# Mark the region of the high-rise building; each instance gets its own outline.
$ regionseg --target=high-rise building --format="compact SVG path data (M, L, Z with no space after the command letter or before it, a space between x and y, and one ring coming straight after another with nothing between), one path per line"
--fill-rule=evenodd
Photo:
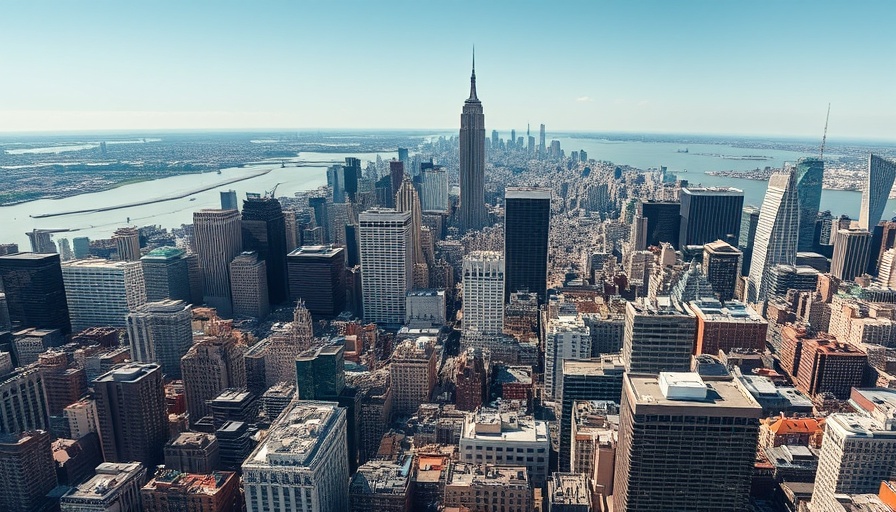
M69 432L72 439L79 439L90 433L99 433L99 426L96 407L96 403L94 400L85 398L75 402L64 408L63 415L68 422Z
M741 276L742 252L730 244L722 240L718 240L704 245L702 268L717 297L724 302L734 298L738 280Z
M404 162L396 160L389 161L389 167L390 173L388 177L389 179L389 187L391 198L390 203L390 207L394 207L394 198L397 193L405 174Z
M724 306L716 300L699 300L690 302L689 307L694 313L696 317L696 354L707 354L718 356L720 349L729 354L732 349L748 349L760 351L764 351L768 323L765 319L750 307L737 301L728 301Z
M659 375L626 374L624 378L613 493L614 509L632 512L667 510L703 510L708 507L715 511L745 511L748 506L762 408L736 381L713 381L708 385L695 373L663 373Z
M681 312L669 306L660 305L656 307L640 303L630 302L626 304L626 314L623 344L623 359L626 371L633 373L655 374L668 371L689 371L694 346L696 323L694 314L689 311Z
M810 157L799 159L795 167L795 176L799 207L799 220L798 251L814 251L814 234L815 222L819 209L821 197L824 171L824 162L819 158Z
M876 155L870 154L868 164L868 171L863 192L859 220L859 228L870 231L878 224L882 215L896 176L896 162L884 159Z
M334 402L294 401L279 417L265 438L242 464L243 475L242 480L247 512L288 512L299 510L310 512L344 512L348 507L348 493L349 476L346 442L346 413Z
M140 461L148 468L161 463L163 456L163 447L168 438L168 417L161 370L158 364L147 364L131 363L114 369L93 380L104 458L108 462Z
M418 264L425 263L421 245L422 209L416 189L407 175L406 175L397 191L395 203L397 212L409 212L411 216L411 241L413 249L414 260L414 264Z
M301 400L334 400L341 394L345 387L344 352L344 346L337 344L332 344L307 351L295 358L297 398Z
M233 313L235 318L245 317L262 319L267 316L270 311L267 266L267 262L260 259L258 253L254 251L245 251L233 259L230 264L230 278Z
M714 187L710 188L694 187L683 187L680 192L680 222L679 240L680 246L697 245L702 245L718 240L722 240L735 245L739 239L742 215L744 195L742 190L729 187Z
M158 363L163 374L170 379L181 379L180 359L186 354L193 342L192 331L192 311L190 306L182 301L169 299L157 302L152 302L142 305L134 312L128 314L126 319L130 349L130 356L133 361L144 363Z
M82 259L88 257L90 254L90 241L88 237L76 237L72 239L73 251L73 255L74 259Z
M68 261L62 267L63 280L73 328L77 331L100 326L125 327L127 315L146 303L145 285L141 262L137 261L112 261L95 259Z
M221 191L220 196L221 210L238 210L239 206L236 191L231 189L227 191Z
M663 242L668 242L674 247L679 248L680 222L680 214L681 204L677 202L670 202L643 200L638 203L637 219L644 219L643 233L644 247L637 247L637 250L643 250L650 246L658 246Z
M165 468L190 473L209 474L219 467L220 458L219 445L217 440L213 434L195 432L183 432L165 444L164 452Z
M361 162L359 159L351 157L345 157L344 174L344 182L345 192L349 201L353 203L357 201L358 185L361 175Z
M237 342L234 337L226 336L207 336L199 338L182 359L181 364L188 411L190 415L190 422L194 424L210 413L209 403L223 391L228 388L246 388L246 369L244 359L244 347Z
M464 256L462 273L463 303L462 329L465 334L477 333L486 334L499 334L503 332L505 275L505 263L501 254L495 251L475 251Z
M768 183L768 189L760 211L759 220L753 245L753 254L747 286L746 298L749 303L762 303L766 301L769 269L778 264L795 265L799 231L799 204L796 183L796 173L792 168L771 176Z
M346 309L346 281L345 262L346 250L340 247L326 246L303 246L291 252L287 257L289 292L290 300L303 300L308 310L316 316L335 317Z
M592 512L592 494L588 476L572 472L570 473L553 473L548 481L547 491L548 510L552 512Z
M77 401L83 396L87 394L87 380L84 368L69 367L69 355L61 351L49 350L38 356L38 366L43 382L49 414L54 417L62 417L64 408Z
M46 496L57 486L57 477L49 433L42 430L35 430L18 435L4 434L0 435L0 480L3 484L0 488L0 510L11 512L37 512L52 509L52 500Z
M422 172L421 205L423 211L430 211L447 212L449 208L448 175L446 171L440 167L433 167Z
M546 299L547 266L551 208L551 188L510 188L505 189L505 227L504 254L506 261L506 281L504 300L509 300L510 294L519 291L526 291L538 294L539 302L543 304Z
M545 370L544 381L545 395L551 398L560 399L563 386L563 361L569 359L585 359L590 358L592 351L590 329L585 323L580 315L570 315L561 313L557 318L548 319L545 335L545 349L544 364Z
M503 510L518 512L536 510L532 485L526 467L521 463L514 465L482 464L471 461L453 462L449 459L445 461L448 467L444 468L441 473L445 475L439 479L444 491L444 497L439 496L437 501L442 501L447 510L473 510L485 512L499 512ZM435 473L431 468L427 473ZM505 504L500 504L500 500L504 500ZM418 488L422 482L417 481Z
M32 327L54 329L60 329L64 335L71 333L71 325L69 317L69 311L61 268L60 258L58 254L17 253L0 256L0 282L5 293L7 306L11 322L19 324L23 327Z
M469 98L465 102L461 118L461 125L459 134L460 156L460 202L458 215L459 224L463 230L477 230L485 226L487 221L487 213L485 203L484 175L485 171L485 123L482 105L477 96L476 88L475 65L474 61Z
M273 197L262 197L251 193L244 202L242 214L242 244L245 251L257 251L259 258L265 261L267 274L269 301L273 306L286 300L287 296L286 275L286 257L287 253L286 246L285 220L280 202Z
M146 293L148 303L166 299L181 300L191 304L191 294L188 257L183 249L172 247L161 247L151 251L140 259L143 271Z
M119 463L105 462L96 467L95 475L86 481L70 489L60 500L60 508L62 512L126 511L146 510L141 506L140 488L146 477L146 469L139 462Z
M534 487L542 487L546 482L548 474L550 442L546 423L525 415L518 411L510 411L504 412L489 408L481 408L474 412L466 413L459 442L459 460L469 463L482 463L505 467L512 466L516 467L524 466Z
M239 478L236 473L226 471L202 473L185 473L172 469L166 468L159 470L151 480L140 490L144 512L180 512L184 510L191 512L233 512L241 509L242 501L239 490ZM184 509L184 503L189 504Z
M242 240L240 214L238 210L216 210L204 209L193 214L195 247L203 280L204 300L206 304L217 309L219 315L226 318L231 316L232 310L229 266L232 259L242 252Z
M838 229L834 235L834 251L831 263L831 275L843 281L850 281L865 272L869 258L870 250L871 235L866 229Z
M327 178L327 185L330 189L332 193L332 203L344 203L346 198L345 189L345 180L344 167L340 165L334 165L327 168L326 174Z
M433 338L421 337L414 340L405 340L394 349L390 369L393 410L394 414L408 416L416 412L420 404L428 402L437 378L436 360L438 355Z
M455 405L458 410L473 411L482 406L484 401L488 398L488 378L490 371L486 366L490 366L488 355L469 347L458 356L454 374L454 379L456 386Z
M112 238L116 245L118 257L118 260L125 261L138 261L140 258L140 251L139 234L136 228L130 227L118 228L114 233Z
M540 124L539 138L538 153L543 159L546 153L546 141L545 124Z
M411 245L411 216L409 212L399 212L389 209L371 209L360 214L360 244L363 311L365 319L372 322L390 324L400 324L404 321L406 293L413 288L413 253Z
M29 430L49 430L48 406L44 386L43 377L37 364L18 369L0 381L0 433L18 434Z
M741 269L742 275L749 275L753 252L753 246L759 218L760 210L756 206L749 205L744 207L741 228L741 235L738 247L743 253L742 267Z
M835 340L813 339L803 338L801 352L794 375L796 388L811 397L828 393L842 400L848 399L852 388L861 386L865 369L868 364L868 355L858 348L846 343L840 343Z

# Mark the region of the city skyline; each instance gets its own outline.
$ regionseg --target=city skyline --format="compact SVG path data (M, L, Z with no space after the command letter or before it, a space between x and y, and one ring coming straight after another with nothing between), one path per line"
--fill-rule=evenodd
M476 17L466 17L473 5L419 5L400 2L371 5L348 2L345 10L326 5L293 5L271 2L262 7L234 4L210 10L211 4L152 4L135 13L109 4L74 5L41 1L9 8L0 29L0 44L17 50L0 57L0 62L16 79L0 84L0 132L192 129L399 129L455 126L456 98L463 93L470 47L479 46L481 90L489 99L489 129L542 123L559 131L756 134L770 136L820 136L826 102L833 103L829 137L896 140L891 115L895 100L875 85L894 78L894 71L879 66L871 51L891 45L884 20L892 18L892 6L881 3L858 9L832 3L734 6L705 3L571 4L564 9L534 11L532 4L475 6ZM429 20L458 28L449 44L407 44ZM797 40L788 36L788 27L829 25L837 19L837 30L808 31ZM427 81L427 88L413 87L415 76L445 78ZM875 81L855 80L874 67ZM339 38L331 37L334 26L340 26Z

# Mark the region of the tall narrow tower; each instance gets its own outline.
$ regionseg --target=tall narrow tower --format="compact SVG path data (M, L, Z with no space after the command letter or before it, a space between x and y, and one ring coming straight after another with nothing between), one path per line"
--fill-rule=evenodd
M461 117L461 125L459 135L460 157L460 192L459 223L463 230L473 230L482 228L486 221L484 182L485 158L485 130L483 109L476 92L475 59L474 55L470 94L469 98L465 101Z
M871 231L878 224L882 215L896 176L896 163L871 154L868 163L868 172L863 193L859 218L859 228Z
M749 277L747 296L749 303L762 303L767 299L768 277L769 269L779 264L795 265L799 231L799 221L800 209L797 188L797 172L792 168L782 173L775 174L769 179L768 188L760 213L754 241L754 250Z
M800 158L796 166L796 183L799 205L799 224L798 251L812 251L814 246L814 232L815 222L819 209L823 183L824 163L821 158Z

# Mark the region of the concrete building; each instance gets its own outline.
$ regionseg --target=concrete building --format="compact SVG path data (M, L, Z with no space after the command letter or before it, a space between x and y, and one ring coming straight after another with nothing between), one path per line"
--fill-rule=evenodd
M613 492L614 510L639 511L676 510L704 510L708 503L716 511L739 511L747 509L757 444L758 422L762 409L735 381L713 381L707 384L695 373L662 373L658 376L625 373L620 417L619 438Z
M198 337L181 362L182 373L187 404L191 424L194 424L210 413L209 402L219 395L223 390L230 388L245 388L247 384L244 357L245 347L237 342L233 336L210 336Z
M422 170L422 178L421 195L420 197L422 210L426 212L447 212L449 208L448 173L440 167L434 166L433 168Z
M414 340L405 340L394 349L390 369L393 413L397 415L412 415L422 403L428 402L437 378L437 360L438 352L436 348L434 339L427 337L421 337Z
M501 334L503 330L505 275L505 261L501 254L495 251L474 251L463 257L463 305L462 328L464 334L482 333L486 335Z
M116 230L111 238L115 243L117 250L118 260L125 261L136 261L140 260L140 252L139 233L137 229L132 227L124 227Z
M183 432L166 444L164 448L164 462L166 468L185 473L209 474L218 469L220 462L219 444L216 437L210 434L195 432Z
M348 509L349 480L345 411L332 402L294 401L272 426L267 436L242 464L243 476L242 482L248 512L290 512L298 509L310 512L342 512Z
M503 411L483 408L473 413L467 413L461 434L459 460L471 464L493 464L497 466L521 466L525 467L533 487L541 487L547 482L550 445L546 423L521 414L517 411Z
M270 311L268 276L266 268L267 262L260 259L258 253L254 251L244 251L232 260L229 267L232 304L232 315L237 318L253 318L262 319L266 317Z
M57 478L49 434L41 429L20 434L0 434L0 480L3 484L0 488L0 510L11 512L40 512L52 509L53 503L46 496L57 486Z
M96 467L96 474L90 479L67 492L60 500L61 512L141 512L145 510L142 506L140 488L146 476L146 470L139 462L123 463L113 463L105 462Z
M467 462L453 462L449 471L449 477L445 484L444 506L453 507L457 510L468 510L472 512L525 512L532 511L535 504L533 489L528 477L526 467L522 465L508 466Z
M580 315L571 315L561 314L556 318L549 319L545 338L545 366L544 385L546 397L559 398L563 385L563 361L569 359L586 359L591 357L592 351L590 329L585 323Z
M691 355L694 349L696 324L695 316L690 310L683 313L669 306L661 305L655 307L641 303L629 302L626 306L626 314L622 356L626 371L632 373L642 373L657 374L664 371L688 371L690 367Z
M479 408L488 397L487 393L490 362L487 355L474 349L467 349L460 354L456 360L454 378L456 388L455 403L457 410L473 411Z
M0 433L19 434L24 431L49 430L48 406L45 393L43 377L37 364L19 369L3 378L0 382Z
M574 473L553 473L548 481L547 490L548 512L592 512L592 498L586 475Z
M69 432L72 439L79 439L90 433L99 433L99 423L95 400L85 398L75 402L64 408L63 415L66 419L68 423Z
M371 461L361 465L352 477L349 487L349 512L409 512L412 494L410 474L410 460L405 461Z
M526 188L508 187L505 191L504 254L507 269L504 301L509 300L510 294L520 291L526 291L538 295L540 304L547 300L546 289L548 261L548 242L550 226L552 189L548 188Z
M360 230L360 240L362 295L364 318L371 322L387 324L399 324L404 322L406 293L413 288L413 251L411 245L411 226L410 213L386 209L372 209L364 212L359 216Z
M160 247L151 251L140 259L144 277L147 298L147 302L153 302L167 299L180 300L190 303L192 297L190 287L188 257L183 249L172 247Z
M242 498L239 491L239 478L235 472L213 472L202 474L189 474L166 468L161 470L140 490L142 498L144 512L240 512L242 508Z
M750 307L737 301L728 301L724 306L716 300L691 301L689 307L696 317L696 354L704 354L717 355L721 350L727 353L736 348L757 350L761 351L765 349L765 341L769 323Z
M243 251L240 215L238 210L224 210L204 209L193 213L194 237L194 247L199 259L204 291L204 302L215 308L222 317L228 317L232 314L230 277L229 266L231 261Z
M5 293L7 307L10 321L25 327L60 329L64 335L71 333L69 311L61 268L60 258L58 254L15 253L0 256L0 282Z
M77 401L83 396L87 394L87 384L86 373L83 368L70 367L69 356L62 351L50 350L38 356L38 366L42 379L47 402L47 406L50 416L61 417L65 407Z
M868 230L856 229L839 229L833 235L833 256L831 262L831 275L843 281L852 281L855 277L865 273L870 255L871 234Z
M151 302L140 306L133 312L127 314L126 319L131 359L136 362L147 363L158 363L164 375L171 379L181 379L181 358L186 354L193 342L192 327L192 311L191 306L180 300L167 299L157 302Z
M824 393L830 393L840 399L846 399L850 394L851 388L861 386L868 359L867 353L851 345L837 342L833 340L809 339L803 339L801 354L796 375L796 388L812 397Z
M683 187L680 192L680 215L681 221L679 233L679 242L681 246L696 245L703 245L718 240L722 240L731 244L736 244L739 239L744 196L743 191L735 188L727 187Z
M163 455L163 448L168 436L168 418L160 365L132 363L117 368L93 380L104 458L108 462L124 462L139 461L149 468L161 462Z
M312 317L300 300L294 310L292 323L285 330L276 333L267 339L267 349L264 356L264 370L267 388L281 382L296 383L296 368L295 363L296 357L304 351L310 348L313 340L313 334Z
M446 302L445 290L439 289L423 289L408 292L406 299L406 303L405 324L414 327L439 327L443 326L447 323Z
M668 242L674 247L679 248L680 218L681 203L677 202L670 202L642 200L638 204L638 208L635 223L641 223L640 236L641 243L634 249L643 250L650 246L658 246L663 242Z
M303 300L312 314L327 317L335 317L346 309L346 251L343 247L323 246L303 246L289 253L287 257L289 292L290 300Z
M718 299L724 302L728 301L735 297L735 291L738 280L740 280L743 255L736 247L722 240L718 240L704 245L702 268Z
M578 401L574 402L569 456L570 464L570 472L584 475L596 494L606 497L612 495L616 452L618 441L619 410L617 403L605 401Z
M74 330L78 331L97 326L126 327L126 316L146 302L145 285L140 261L111 261L95 259L68 261L62 267L63 280L65 284L65 291Z
M480 229L486 225L487 219L487 214L485 202L485 123L482 105L477 96L474 63L471 78L470 97L464 102L459 135L459 168L460 202L458 212L459 224L464 231Z

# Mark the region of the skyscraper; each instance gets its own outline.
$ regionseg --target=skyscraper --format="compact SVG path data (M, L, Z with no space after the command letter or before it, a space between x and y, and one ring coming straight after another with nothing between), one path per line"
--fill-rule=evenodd
M245 251L234 258L230 265L230 275L232 295L233 317L247 317L261 319L267 316L270 310L266 265L265 261L259 259L257 252L253 251Z
M361 175L361 162L359 159L350 157L345 157L344 176L344 189L349 201L353 203L356 202L357 196L359 179Z
M168 437L168 426L167 411L161 371L159 365L131 363L117 368L96 378L93 383L95 394L104 458L108 462L121 462L140 461L148 468L162 462L164 445Z
M797 193L799 204L799 220L798 251L814 251L814 227L820 204L823 183L824 163L820 158L800 158L795 167Z
M195 246L203 279L204 301L210 306L216 308L222 317L230 317L232 310L229 265L233 258L242 252L242 239L239 210L217 210L205 209L193 214Z
M237 198L236 191L231 189L227 191L221 191L220 194L221 210L238 210L239 205Z
M759 219L760 209L751 205L746 205L743 210L740 237L738 248L742 251L743 255L742 270L741 268L742 275L749 275L753 252L754 241Z
M696 322L694 314L689 311L682 313L669 306L661 306L655 307L629 301L626 305L626 313L623 343L623 361L627 372L634 373L656 374L666 371L689 371L691 362L691 355L694 349Z
M147 298L148 303L166 299L181 300L190 303L191 299L188 258L184 250L173 247L161 247L151 251L140 259L142 265Z
M626 374L623 379L623 388L613 494L614 510L631 512L669 510L684 510L743 511L748 505L762 408L736 381L712 381L711 388L695 373L664 373L658 375Z
M346 299L345 250L339 247L325 246L303 246L290 253L287 258L290 300L303 300L309 311L316 316L335 317L345 309Z
M779 264L794 265L796 261L796 256L799 232L799 206L795 170L789 169L773 175L769 179L767 192L761 208L753 248L753 254L747 286L747 301L751 303L763 303L767 296L768 277L769 269Z
M440 167L433 167L422 172L423 177L421 191L421 206L424 211L432 211L447 212L449 208L448 179L447 172Z
M396 210L400 212L409 212L411 216L411 242L414 256L413 261L414 264L425 264L420 240L422 223L422 209L418 194L408 175L406 174L396 194L396 201L395 199Z
M680 214L681 203L675 202L668 202L644 200L638 202L638 216L646 220L644 232L644 247L638 247L637 250L644 250L648 246L658 246L663 242L669 242L674 248L679 248Z
M545 333L544 390L546 396L555 399L560 399L563 386L563 365L565 359L586 359L590 357L592 352L590 327L586 325L581 315L561 314L556 318L549 318Z
M896 176L896 162L884 159L876 155L870 154L868 164L868 171L863 192L859 220L859 228L870 231L878 224L882 215Z
M67 261L62 267L62 271L73 327L77 332L90 327L108 326L117 327L125 327L127 314L146 303L145 285L141 262L137 261L111 261L96 259Z
M57 485L57 478L49 433L42 430L36 430L17 435L0 435L0 479L4 483L0 488L0 510L12 512L31 512L51 509L51 501L47 496Z
M192 425L211 412L208 403L222 391L228 388L246 388L246 371L244 359L244 347L238 345L236 339L228 335L202 337L193 345L182 359L181 363L187 406L190 416L190 421Z
M704 245L703 258L703 269L709 282L712 286L714 292L721 301L728 301L734 298L736 286L741 274L742 253L730 244L718 239L717 241Z
M694 187L681 188L680 196L681 204L680 209L681 225L680 223L679 242L682 247L689 245L703 245L719 239L735 245L739 239L744 197L742 190L729 187L714 187L710 188Z
M866 229L838 229L834 235L834 251L831 263L831 275L843 281L850 281L865 272L869 258L870 250L871 235Z
M538 149L538 153L541 158L544 158L546 151L546 142L545 125L541 123L540 128L539 142Z
M8 311L11 322L18 323L23 327L32 327L52 329L60 329L63 334L69 334L71 330L69 311L62 274L60 258L58 254L17 253L0 256L0 283L5 292Z
M242 238L243 250L247 251L252 250L257 252L259 258L264 260L266 264L269 300L272 305L278 304L287 299L286 272L286 234L285 221L280 202L273 197L250 194L244 202L242 216Z
M470 97L465 101L461 117L461 125L459 134L460 156L460 166L459 170L460 186L459 224L463 230L477 230L485 226L487 219L485 204L484 174L485 168L485 124L482 106L476 92L475 59L471 79Z
M130 227L124 227L116 230L112 238L115 241L118 254L118 259L124 261L136 261L140 259L140 253L139 234L136 228Z
M180 359L186 354L193 342L191 321L192 313L190 306L183 302L168 299L163 301L147 303L128 315L126 320L132 360L143 363L158 363L163 374L169 379L181 379Z
M538 294L539 302L544 303L546 296L548 245L551 209L551 190L547 188L506 188L505 193L505 232L504 249L506 261L507 279L504 294L504 301L509 300L510 294L523 290Z
M362 273L363 307L365 320L378 323L399 324L405 320L406 292L412 289L413 281L413 249L411 245L411 212L399 212L389 209L372 209L361 213L359 217L360 227L360 249Z
M490 335L501 334L503 330L504 310L505 262L500 253L493 251L475 251L464 256L462 276L463 298L463 306L462 329L464 334L480 333Z

